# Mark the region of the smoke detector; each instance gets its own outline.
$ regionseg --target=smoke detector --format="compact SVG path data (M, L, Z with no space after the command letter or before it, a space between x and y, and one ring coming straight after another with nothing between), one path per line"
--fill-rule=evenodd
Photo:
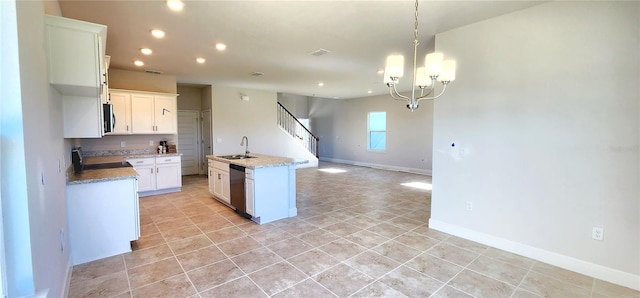
M310 52L309 55L317 56L321 56L330 53L331 51L321 48L320 49Z
M255 72L250 73L251 76L258 77L264 75L264 73L262 72L257 71Z

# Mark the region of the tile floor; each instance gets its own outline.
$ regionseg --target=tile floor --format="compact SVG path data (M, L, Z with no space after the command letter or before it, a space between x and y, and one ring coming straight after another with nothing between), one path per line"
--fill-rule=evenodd
M436 231L427 227L430 210L430 191L401 186L405 182L430 182L430 177L412 174L321 162L318 169L335 168L348 170L344 173L328 173L313 169L297 170L297 217L259 225L238 216L227 207L212 199L208 192L205 176L183 177L183 192L140 198L142 237L134 245L133 252L75 266L73 270L69 297L400 297L640 297L638 292Z

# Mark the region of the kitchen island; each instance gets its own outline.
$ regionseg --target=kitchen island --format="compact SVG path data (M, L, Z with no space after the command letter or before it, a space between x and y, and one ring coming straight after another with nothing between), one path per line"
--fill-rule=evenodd
M297 216L296 197L296 177L295 173L296 165L309 162L290 158L258 154L249 154L248 157L244 155L207 155L209 162L209 190L214 198L257 223L262 224L289 217ZM238 189L231 176L235 172L244 170L244 191ZM238 205L238 195L244 196L242 202ZM233 195L235 200L232 205Z

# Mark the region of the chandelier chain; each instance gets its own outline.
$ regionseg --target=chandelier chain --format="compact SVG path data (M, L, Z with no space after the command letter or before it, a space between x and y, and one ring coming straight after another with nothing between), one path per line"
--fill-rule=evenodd
M416 0L415 3L415 14L414 31L414 43L417 43L418 41L418 0Z

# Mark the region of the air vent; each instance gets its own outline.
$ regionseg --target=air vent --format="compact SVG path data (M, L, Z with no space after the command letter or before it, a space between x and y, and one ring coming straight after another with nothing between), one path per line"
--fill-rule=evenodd
M156 74L162 74L162 72L158 70L145 69L146 74L147 73Z
M309 55L317 56L321 56L330 53L330 51L325 49L320 48L320 49L310 52Z
M258 77L264 75L264 73L262 72L257 71L259 72L254 72L250 73L251 76Z

